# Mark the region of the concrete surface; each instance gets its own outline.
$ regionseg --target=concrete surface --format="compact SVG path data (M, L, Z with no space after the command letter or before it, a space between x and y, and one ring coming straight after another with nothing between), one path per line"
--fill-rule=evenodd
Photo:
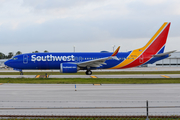
M77 84L75 92L75 84L2 84L0 87L0 114L5 115L9 114L29 115L91 115L146 115L146 100L149 100L149 106L153 108L149 108L149 115L180 115L180 84L103 84L99 86L94 86L91 84ZM155 107L165 107L163 108L154 108ZM171 106L171 109L166 107ZM122 108L124 107L130 107L128 108Z

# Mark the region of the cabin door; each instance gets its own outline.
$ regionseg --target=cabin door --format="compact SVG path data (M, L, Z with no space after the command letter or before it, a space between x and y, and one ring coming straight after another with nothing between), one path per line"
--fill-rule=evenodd
M28 63L28 55L23 55L23 63L26 64Z
M139 59L139 63L143 63L144 61L143 55L141 55Z

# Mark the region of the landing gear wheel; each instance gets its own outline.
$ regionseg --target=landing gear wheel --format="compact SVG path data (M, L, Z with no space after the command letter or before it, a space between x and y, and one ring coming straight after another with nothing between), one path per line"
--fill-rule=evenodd
M92 73L92 71L91 70L87 70L86 73L86 75L91 75Z
M20 75L23 75L23 72L21 70Z

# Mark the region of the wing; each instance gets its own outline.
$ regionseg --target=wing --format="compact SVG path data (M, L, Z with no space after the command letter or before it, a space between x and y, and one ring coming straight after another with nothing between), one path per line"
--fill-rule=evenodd
M118 58L116 56L120 48L120 45L116 50L111 56L97 59L92 60L83 62L76 64L80 67L99 67L103 65L103 64L106 65L105 61L110 59L114 59L118 60Z

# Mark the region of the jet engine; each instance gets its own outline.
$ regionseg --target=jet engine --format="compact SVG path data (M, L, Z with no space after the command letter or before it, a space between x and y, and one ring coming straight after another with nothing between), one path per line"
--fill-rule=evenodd
M70 63L61 63L60 66L60 72L63 73L78 73L76 72L80 69L79 68L76 64Z

